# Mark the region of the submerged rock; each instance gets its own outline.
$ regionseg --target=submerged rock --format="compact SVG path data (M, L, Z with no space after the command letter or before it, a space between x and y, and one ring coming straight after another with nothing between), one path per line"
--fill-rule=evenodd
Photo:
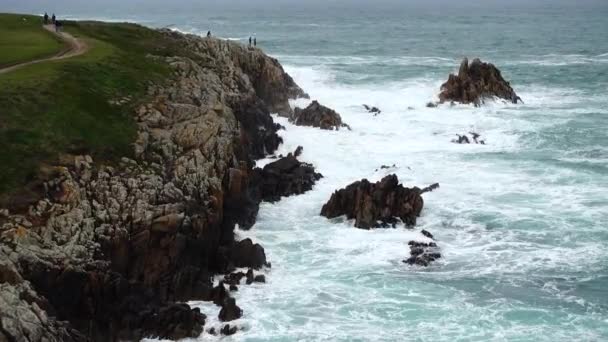
M442 257L441 256L438 246L435 242L425 243L423 242L409 241L410 253L410 257L402 262L410 265L427 266L432 262ZM422 232L426 237L432 238L431 234L425 231ZM429 234L424 234L425 232Z
M375 116L381 113L381 110L378 108L374 106L368 106L367 104L363 104L363 106L369 113L373 113L374 115Z
M355 219L355 227L366 229L381 227L395 226L400 221L409 226L415 225L424 203L421 195L425 192L434 190L439 185L434 185L424 189L403 187L399 182L397 176L393 174L385 177L377 183L371 183L366 179L355 182L333 193L330 199L322 208L321 215L330 218L346 215L347 219Z
M481 136L477 133L473 132L469 132L470 136L470 138L465 134L462 135L458 134L457 135L458 138L452 140L453 143L462 144L472 144L470 143L485 145L485 140L479 139Z
M292 117L290 120L296 125L316 127L327 130L338 130L343 127L350 129L349 126L342 122L341 116L335 111L320 104L315 99L309 106L304 109L296 108Z
M459 70L458 75L450 74L449 78L441 87L441 92L439 98L441 103L448 102L459 102L465 104L473 103L478 106L484 103L485 99L496 97L515 103L522 100L515 92L507 81L503 79L500 71L493 64L481 62L479 59L474 59L470 64L466 57L462 62Z

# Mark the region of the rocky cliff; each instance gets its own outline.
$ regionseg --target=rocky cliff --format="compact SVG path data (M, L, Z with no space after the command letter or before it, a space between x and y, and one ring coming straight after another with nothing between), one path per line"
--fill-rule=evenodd
M174 71L168 83L149 85L148 98L134 113L139 130L133 158L124 158L117 166L98 165L89 156L63 155L61 165L47 166L42 170L46 177L41 193L42 199L21 212L0 211L0 341L87 341L136 340L148 335L174 339L200 335L206 315L179 302L195 299L214 301L224 308L233 306L233 298L217 295L225 289L213 288L211 276L231 272L235 266L258 268L267 265L262 246L235 242L233 231L235 223L245 228L253 226L259 202L251 193L256 187L253 171L254 160L274 151L282 141L269 112L291 115L288 99L307 96L275 60L256 49L248 49L235 43L165 31L166 36L187 48L188 55L155 57L163 59Z

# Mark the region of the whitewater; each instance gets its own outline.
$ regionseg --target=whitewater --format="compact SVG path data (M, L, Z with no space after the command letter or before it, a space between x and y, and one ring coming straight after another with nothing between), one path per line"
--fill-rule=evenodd
M302 3L281 6L256 4L201 4L186 1L145 5L114 1L113 6L71 3L68 17L131 21L203 35L210 29L214 35L244 43L255 33L260 48L277 59L311 98L337 111L352 130L328 131L291 125L285 117L272 116L287 129L279 132L284 140L276 154L286 154L303 146L301 160L313 164L324 177L308 193L261 205L256 225L249 231L237 230L238 238L249 237L263 245L273 268L262 270L267 283L242 286L233 294L245 315L232 323L242 328L232 337L202 335L198 340L263 341L608 341L608 64L608 3L585 1L568 4L557 2L542 6L466 5L466 1L440 7L396 5L346 5L338 0L319 7ZM344 219L326 219L318 214L332 192L364 177L373 182L393 172L405 186L425 186L438 182L441 188L426 194L423 212L415 228L360 230ZM425 103L435 100L441 85L465 56L494 63L526 103L517 105L494 101L479 108L461 105L427 108ZM409 253L408 240L422 238L421 229L432 232L443 257L426 268L403 264ZM208 316L206 329L224 325L216 319L220 308L211 303L190 302ZM487 145L461 145L450 142L457 134L479 132ZM9 10L38 11L23 0ZM363 104L380 107L382 114L375 116L365 111ZM308 101L298 99L292 106L306 106ZM257 161L261 167L272 159Z

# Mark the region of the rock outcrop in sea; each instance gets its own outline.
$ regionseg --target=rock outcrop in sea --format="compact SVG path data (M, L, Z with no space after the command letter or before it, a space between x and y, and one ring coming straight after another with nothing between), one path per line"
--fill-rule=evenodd
M354 227L365 229L394 226L401 222L408 226L414 226L422 210L424 203L421 195L438 187L437 183L423 190L417 187L407 188L400 184L396 175L392 174L375 183L371 183L366 179L355 182L333 193L330 199L322 208L321 215L328 218L334 218L345 215L347 219L355 219Z
M341 116L335 111L320 104L315 99L306 109L296 108L293 115L290 119L295 125L316 127L327 130L338 130L341 128L345 128L350 129L350 127L342 121Z
M451 102L457 102L465 104L472 103L477 106L483 104L486 99L497 97L517 104L521 99L515 92L510 85L510 83L503 78L500 71L493 64L485 63L478 59L474 59L470 64L466 57L462 62L459 69L458 75L450 74L448 79L441 87L441 92L439 96L440 103Z
M186 47L191 55L162 57L174 71L170 81L149 86L147 103L137 109L135 115L138 131L133 157L112 166L96 164L90 156L64 156L62 165L47 167L41 197L26 208L1 210L0 222L0 341L83 341L138 340L147 336L174 339L195 337L203 331L205 315L181 302L192 300L214 301L221 307L220 320L229 321L242 315L240 309L221 284L213 288L212 275L232 272L235 267L261 268L269 266L263 248L249 240L235 241L233 226L250 227L254 224L260 199L306 191L316 174L310 168L290 159L266 170L253 171L254 160L273 152L281 142L270 111L289 117L292 113L288 100L307 96L284 71L278 62L257 50L251 50L232 42L164 31L176 44ZM255 183L266 182L267 173L274 175L273 185ZM234 334L236 327L225 326L221 333Z

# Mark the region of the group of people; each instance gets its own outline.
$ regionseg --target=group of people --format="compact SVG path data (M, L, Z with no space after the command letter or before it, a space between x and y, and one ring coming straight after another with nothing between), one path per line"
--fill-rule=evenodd
M252 41L253 43L254 48L256 45L257 47L257 38L255 37L253 37L253 41L251 36L250 35L249 40L249 47L252 47Z
M56 32L60 32L60 31L63 26L62 22L56 19L54 12L50 18L50 23L55 26L55 30ZM49 17L48 13L45 12L43 19L44 25L48 25L49 23Z

